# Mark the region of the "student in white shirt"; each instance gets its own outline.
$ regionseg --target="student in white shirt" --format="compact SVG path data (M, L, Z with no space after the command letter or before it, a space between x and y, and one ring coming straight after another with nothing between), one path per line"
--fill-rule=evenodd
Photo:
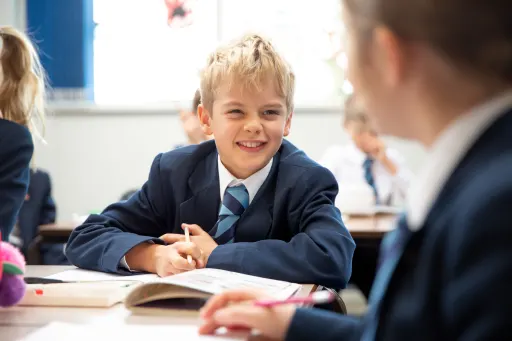
M197 113L197 109L201 102L201 96L200 91L201 90L197 89L192 102L192 106L190 111L185 110L180 113L180 118L182 125L184 131L188 139L188 145L198 144L208 140L213 139L213 135L207 135L203 132ZM185 145L179 145L175 147L181 147Z
M352 94L345 103L345 114L343 126L346 132L351 137L351 143L345 146L339 145L330 147L319 162L334 174L339 184L340 190L338 197L351 195L350 191L344 189L360 186L366 186L370 188L376 204L383 205L400 205L404 203L412 172L407 168L404 158L395 150L387 147L375 130L366 113L362 108L357 98Z

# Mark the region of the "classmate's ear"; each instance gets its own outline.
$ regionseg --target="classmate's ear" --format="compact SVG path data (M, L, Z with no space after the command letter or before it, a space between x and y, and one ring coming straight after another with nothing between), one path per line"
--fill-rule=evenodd
M290 112L286 120L284 130L283 136L288 136L290 132L291 127L291 123L293 114L293 112Z
M205 109L203 105L201 103L197 108L197 112L203 131L205 135L212 135L213 133L211 126L211 115L209 111Z
M378 64L383 80L387 86L393 87L397 85L404 75L406 58L405 53L405 46L401 40L390 30L384 27L378 27L375 31L375 44L377 48L376 54L378 59Z

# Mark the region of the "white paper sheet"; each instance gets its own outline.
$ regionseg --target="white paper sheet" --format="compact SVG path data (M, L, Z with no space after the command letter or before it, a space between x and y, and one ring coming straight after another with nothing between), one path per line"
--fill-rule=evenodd
M205 268L159 279L158 281L168 283L179 285L190 288L207 292L212 294L216 294L231 289L246 289L263 291L276 298L283 299L288 298L297 292L302 286L298 284L258 277L237 273L217 269Z
M89 324L78 324L58 322L53 322L49 324L24 338L23 341L43 341L50 340L54 341L85 340L157 340L159 339L197 341L223 341L244 340L248 340L248 333L244 333L228 334L224 332L214 336L203 336L198 334L198 327L194 325L150 325L106 324L95 323Z
M139 281L143 283L147 283L152 282L160 278L154 274L149 274L126 276L114 274L110 274L101 272L79 269L71 269L46 277L47 278L73 282L74 281L86 282L87 281L111 281L115 280L126 281Z

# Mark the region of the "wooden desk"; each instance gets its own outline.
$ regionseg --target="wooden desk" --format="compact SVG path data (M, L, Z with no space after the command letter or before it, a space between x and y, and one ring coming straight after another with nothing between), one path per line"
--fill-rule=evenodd
M396 220L398 216L396 215L392 215L386 214L388 215L362 216L350 216L344 219L344 222L353 238L357 240L366 239L381 239L388 232L394 229Z
M66 243L71 233L77 225L72 222L61 222L59 223L43 225L39 226L39 235L43 237L45 241L53 242L54 239L56 243L61 243L59 242Z
M62 244L67 242L71 233L76 226L76 224L72 222L63 222L65 223L60 223L43 225L39 226L38 234L30 244L28 248L27 260L27 264L32 265L38 265L42 263L41 260L40 247L42 243L62 243Z
M110 308L78 308L56 307L13 307L4 309L0 309L0 340L12 341L20 339L53 321L58 321L72 323L87 324L95 322L118 324L188 324L199 325L200 321L197 317L183 316L152 316L132 315L122 304L118 304ZM27 266L27 276L36 277L48 276L72 268L71 266ZM306 296L317 288L313 285L303 285L302 290L297 294L300 296Z
M349 216L348 219L344 216L344 221L353 238L362 239L376 239L374 238L380 239L386 233L394 229L397 216L389 214L381 214L373 216ZM66 243L76 224L72 222L60 222L53 224L41 225L39 228L39 234L45 242Z

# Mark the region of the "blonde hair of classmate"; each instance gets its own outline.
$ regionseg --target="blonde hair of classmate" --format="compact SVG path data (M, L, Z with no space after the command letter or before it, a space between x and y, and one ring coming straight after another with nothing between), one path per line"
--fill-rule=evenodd
M35 122L37 118L44 127L44 116L45 108L44 104L45 90L45 74L40 62L36 49L28 37L23 33L12 27L0 27L0 117L7 120L17 123L28 128L34 134L38 135Z
M220 47L208 57L206 67L202 70L200 78L201 103L207 111L211 112L216 93L220 86L227 80L229 85L236 84L242 87L242 90L252 90L261 91L264 84L269 80L274 80L278 95L285 99L288 115L293 111L293 101L295 85L295 77L290 66L280 55L269 40L257 34L246 34L242 38Z

